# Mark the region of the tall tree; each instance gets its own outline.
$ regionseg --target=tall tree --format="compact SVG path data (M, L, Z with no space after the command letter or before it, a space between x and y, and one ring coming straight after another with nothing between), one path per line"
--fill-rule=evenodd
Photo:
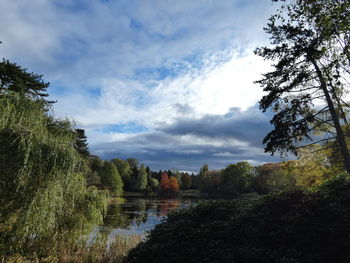
M237 162L239 163L229 165L223 170L222 175L222 189L225 194L234 195L245 192L248 192L252 190L253 174L253 167L247 162Z
M111 161L117 168L122 179L124 184L124 188L129 190L130 188L131 190L131 176L133 173L133 172L130 166L129 162L125 161L126 160L119 159L115 158L117 159L112 159Z
M27 72L27 70L18 65L7 60L3 59L0 63L0 95L8 94L9 92L13 92L30 97L32 99L43 99L48 97L47 88L49 87L49 83L42 80L42 75Z
M118 170L115 165L111 162L106 161L104 164L102 171L101 179L101 183L105 186L110 188L113 194L117 195L115 196L120 196L123 192L123 183L118 171Z
M160 185L160 190L163 192L167 192L170 187L169 177L167 173L168 172L163 172L161 176Z
M52 240L58 238L61 234L69 232L73 235L77 234L78 230L89 232L94 225L102 222L106 196L94 187L87 188L84 176L85 171L82 158L73 147L75 139L72 123L67 120L58 120L47 112L47 103L40 97L49 84L44 84L37 75L28 73L18 65L12 65L8 62L3 62L0 66L1 89L0 94L0 233L0 242L8 251L18 248L20 252L28 249L52 244ZM79 233L78 237L80 242L83 235Z
M350 157L340 119L346 122L346 117L342 108L344 90L348 87L349 68L350 64L349 53L349 30L350 26L349 13L349 0L316 0L312 1L306 0L273 0L273 2L282 2L281 8L270 19L265 31L270 34L272 47L257 48L256 53L266 59L277 60L273 71L265 74L262 80L256 81L269 93L260 100L260 108L264 111L270 108L276 112L271 122L275 128L263 139L266 146L265 150L272 153L284 150L291 151L296 154L302 141L315 141L315 133L320 131L325 132L319 140L321 142L328 140L336 140L341 153L346 171L350 172Z
M78 152L82 157L88 157L90 154L88 147L87 138L85 134L85 130L81 129L75 129L76 139L74 146Z
M138 174L136 180L136 184L135 186L136 190L141 191L142 191L146 190L147 184L147 175L146 170L143 164L142 164L138 172Z

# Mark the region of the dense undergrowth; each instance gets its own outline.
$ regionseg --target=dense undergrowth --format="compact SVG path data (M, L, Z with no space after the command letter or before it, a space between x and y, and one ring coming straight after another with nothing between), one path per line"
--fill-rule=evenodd
M257 201L238 200L230 201L215 201L200 205L191 209L183 210L170 214L167 220L150 232L148 240L141 243L129 254L127 262L131 263L142 262L170 262L200 262L289 263L334 262L341 263L350 262L350 180L348 175L343 175L326 182L316 189L311 190L299 189L288 190L268 195Z

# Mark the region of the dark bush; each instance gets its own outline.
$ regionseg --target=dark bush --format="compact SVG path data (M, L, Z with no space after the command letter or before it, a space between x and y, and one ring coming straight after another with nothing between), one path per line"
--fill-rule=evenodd
M308 263L312 262L323 263L341 263L350 262L350 181L348 175L343 175L322 185L317 189L308 191L301 189L289 190L269 195L257 201L213 201L190 209L172 213L165 222L157 226L154 230L150 232L148 240L142 243L129 254L127 262L131 263L140 262L169 262L195 262L280 263Z

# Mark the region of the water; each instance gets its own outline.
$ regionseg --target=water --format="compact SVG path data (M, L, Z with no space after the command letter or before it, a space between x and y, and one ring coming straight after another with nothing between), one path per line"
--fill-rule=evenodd
M110 204L103 225L94 230L95 233L103 233L107 235L107 248L114 239L116 235L129 236L133 235L146 236L148 231L152 230L155 226L165 220L169 212L178 209L187 208L195 205L200 201L204 201L199 199L171 199L151 198L129 197L124 203ZM94 233L90 242L93 240Z

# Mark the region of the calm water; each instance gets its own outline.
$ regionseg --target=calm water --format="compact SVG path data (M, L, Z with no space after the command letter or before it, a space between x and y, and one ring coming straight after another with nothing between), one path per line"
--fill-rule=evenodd
M153 229L158 224L162 222L170 211L177 209L185 208L196 205L200 201L204 201L199 199L173 199L147 198L134 197L130 198L127 198L124 203L109 205L107 214L104 220L104 224L95 230L95 234L99 233L103 233L108 236L107 247L115 237L117 235L121 235L125 236L130 235L136 235L145 236L149 230ZM92 236L93 239L94 234Z

